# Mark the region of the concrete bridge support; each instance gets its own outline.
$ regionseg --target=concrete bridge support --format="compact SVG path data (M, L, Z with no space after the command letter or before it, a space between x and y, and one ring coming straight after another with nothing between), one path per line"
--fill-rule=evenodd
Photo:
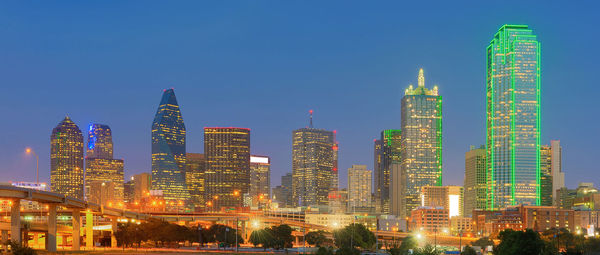
M112 248L116 248L117 246L116 234L117 228L117 217L111 217L111 246Z
M48 209L48 218L47 222L48 226L47 242L47 246L46 249L50 252L56 252L57 248L57 208L56 204L49 204Z
M86 224L85 228L86 234L86 248L91 249L94 247L93 238L93 216L92 212L88 210L86 213Z
M20 199L14 199L16 200L12 200L11 213L11 240L15 242L21 243L22 238L21 237L21 230L20 209Z
M73 228L72 233L72 250L76 251L80 250L80 236L81 220L81 216L80 209L73 209L72 212L72 224Z

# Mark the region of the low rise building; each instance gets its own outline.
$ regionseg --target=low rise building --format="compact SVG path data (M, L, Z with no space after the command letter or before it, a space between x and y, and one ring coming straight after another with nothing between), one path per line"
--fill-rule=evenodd
M411 216L409 222L409 231L424 231L428 233L441 232L448 229L450 225L449 222L449 218L448 209L441 207L418 207L411 212Z

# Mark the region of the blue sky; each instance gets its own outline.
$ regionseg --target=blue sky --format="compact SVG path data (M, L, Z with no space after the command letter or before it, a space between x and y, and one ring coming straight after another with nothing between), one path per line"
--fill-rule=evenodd
M573 3L554 1L523 2L455 1L167 1L1 1L0 6L0 82L3 97L0 101L0 180L35 180L35 160L24 154L24 147L30 146L40 154L41 180L49 180L49 141L51 130L67 114L83 129L92 122L108 124L113 129L116 157L125 159L125 176L150 170L150 128L163 89L174 87L188 131L188 152L203 152L203 126L235 126L251 128L252 153L272 157L272 185L279 184L281 175L291 170L291 131L308 125L308 109L314 109L314 126L337 131L340 148L340 184L346 186L346 169L353 164L373 165L373 141L382 129L400 128L400 100L405 87L416 83L418 68L425 68L426 86L438 85L443 99L444 184L462 184L464 173L464 154L470 146L482 144L485 139L485 48L498 28L504 23L529 24L542 43L542 142L560 138L562 142L567 185L573 186L582 181L600 182L597 165L599 120L596 96L600 91L595 75L599 69L597 5L594 1Z

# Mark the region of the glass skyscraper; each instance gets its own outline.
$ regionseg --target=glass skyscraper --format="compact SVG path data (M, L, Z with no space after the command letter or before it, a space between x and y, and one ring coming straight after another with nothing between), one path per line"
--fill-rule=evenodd
M487 58L487 94L487 117L486 121L487 131L487 210L496 210L517 204L534 205L541 205L540 137L540 45L534 32L526 25L503 25L494 36L486 50Z
M186 153L186 130L180 109L177 102L173 89L165 89L152 125L152 187L155 190L161 190L165 199L169 205L174 203L185 202L189 197L189 193L186 186L185 175Z
M250 160L250 178L249 195L252 201L252 204L262 206L266 205L271 196L270 193L270 157L267 156L251 155Z
M470 150L465 153L465 166L464 189L464 206L465 216L471 217L474 209L480 209L485 210L487 201L486 172L486 153L485 146L482 145L478 148L471 146Z
M334 132L325 130L309 127L298 129L293 131L292 165L292 202L293 206L327 205L329 202L330 191L334 196L337 195L337 146Z
M204 190L205 182L205 168L206 166L205 161L204 154L198 153L186 153L186 183L191 197L190 201L192 206L196 211L205 207L204 195L205 189Z
M250 174L250 129L246 128L226 127L206 127L204 130L204 153L206 164L205 175L205 200L208 206L215 209L226 208L239 207L243 206L243 195L249 192Z
M390 178L392 169L394 165L398 165L402 162L400 161L401 135L401 130L397 129L391 129L389 130L385 130L381 132L381 137L379 140L375 140L375 178L376 196L379 208L382 213L386 214L390 213Z
M124 197L124 163L122 159L113 159L113 150L112 131L108 125L98 124L91 124L88 129L88 140L86 157L85 182L86 197L88 201L96 203L102 203L111 207L119 207L123 205ZM99 187L96 185L92 185L96 182L103 183L112 182L114 186L113 195L110 200L100 199L92 194L99 194L99 192L94 192L91 187Z
M81 131L77 125L67 116L53 130L51 136L51 190L57 193L83 200L84 198L84 153L83 136Z
M425 80L423 69L419 69L418 85L415 89L410 85L401 101L401 154L401 192L400 197L405 200L400 211L402 218L408 216L412 210L421 205L421 191L424 186L442 186L442 98L438 93L437 85L428 90L425 86Z

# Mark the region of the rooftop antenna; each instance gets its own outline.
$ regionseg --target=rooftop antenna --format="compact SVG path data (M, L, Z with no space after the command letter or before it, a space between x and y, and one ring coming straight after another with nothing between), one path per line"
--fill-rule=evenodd
M313 109L309 110L310 118L310 126L308 127L313 128L313 110L311 110Z

